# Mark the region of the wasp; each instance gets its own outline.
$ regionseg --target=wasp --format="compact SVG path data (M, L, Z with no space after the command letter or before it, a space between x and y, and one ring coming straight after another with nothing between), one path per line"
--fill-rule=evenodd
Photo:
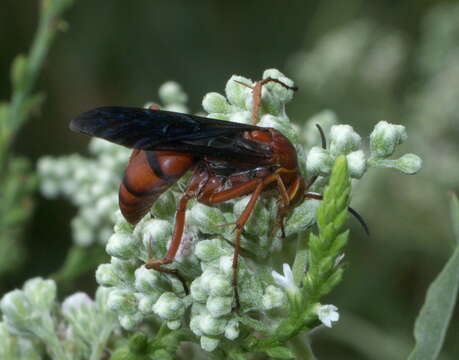
M316 178L306 183L299 170L296 151L289 139L276 129L257 126L261 97L262 86L271 81L291 90L297 89L273 78L266 78L253 85L239 83L253 90L252 124L244 124L161 110L156 107L144 108L118 107L100 107L83 113L71 121L70 129L91 136L99 137L120 145L134 149L127 166L119 190L119 205L124 218L135 226L148 212L155 200L189 171L193 171L192 177L178 203L172 240L165 257L153 260L150 255L145 267L178 276L187 290L185 280L177 270L164 267L173 262L180 245L185 226L185 215L188 202L194 198L201 203L212 206L246 195L251 195L246 207L235 223L235 233L232 282L237 309L240 305L237 284L237 274L241 233L262 193L267 190L276 189L279 199L277 222L284 238L283 219L290 210L306 198L322 199L320 195L305 193ZM322 147L326 146L323 131L319 128L322 139Z

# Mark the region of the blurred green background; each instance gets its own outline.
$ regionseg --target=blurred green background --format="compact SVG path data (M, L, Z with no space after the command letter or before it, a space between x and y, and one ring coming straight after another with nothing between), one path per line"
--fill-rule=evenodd
M373 235L368 239L354 223L350 245L346 254L349 265L344 281L328 300L342 309L343 319L332 331L321 331L313 335L315 353L322 359L382 359L392 351L394 359L405 357L412 344L412 327L428 286L446 261L454 242L448 215L448 191L459 191L458 155L459 144L459 2L450 1L417 0L401 1L298 1L210 1L100 1L78 0L65 16L69 28L56 39L37 87L46 93L46 100L39 114L28 122L15 141L15 151L35 161L42 156L85 152L88 139L70 132L67 124L77 113L101 105L140 106L157 98L157 88L167 80L177 80L189 95L191 109L198 112L202 96L209 91L222 91L226 80L234 73L258 79L266 68L277 68L298 83L300 90L287 110L291 119L301 124L320 110L333 109L341 122L350 124L362 135L368 134L376 122L383 120L406 125L410 139L401 151L418 153L425 161L421 174L411 177L385 171L374 171L355 187L353 205L361 212L370 226ZM0 293L21 286L25 279L39 275L45 277L59 269L72 242L69 223L76 211L66 200L48 201L37 194L36 209L22 240L26 250L23 263L0 279ZM38 1L2 0L0 7L0 38L2 53L0 60L0 99L9 98L9 67L15 55L27 51L36 28ZM459 315L456 310L446 341L445 359L459 358ZM91 290L96 287L92 271L66 291Z

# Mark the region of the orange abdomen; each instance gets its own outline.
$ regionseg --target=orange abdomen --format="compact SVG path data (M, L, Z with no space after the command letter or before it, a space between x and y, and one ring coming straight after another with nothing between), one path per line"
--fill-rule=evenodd
M192 155L168 151L152 151L134 150L124 174L123 180L119 189L119 204L122 214L129 223L133 224L137 224L149 210L156 199L190 169L196 163Z

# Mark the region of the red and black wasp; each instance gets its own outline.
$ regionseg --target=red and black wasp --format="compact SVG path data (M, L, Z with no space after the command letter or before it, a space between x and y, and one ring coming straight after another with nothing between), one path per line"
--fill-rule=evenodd
M262 86L269 82L274 82L288 89L297 90L276 79L266 78L252 86L240 83L253 89L253 102L252 125L238 123L155 109L120 107L101 107L81 114L71 122L70 128L75 131L107 140L134 149L126 169L119 191L119 204L122 214L128 222L135 225L145 216L156 199L182 177L187 171L193 170L193 175L178 204L172 241L164 259L149 259L145 266L150 269L177 275L186 287L184 278L175 270L163 266L173 262L180 245L185 225L185 214L188 201L193 198L206 205L214 205L249 194L250 199L245 209L235 223L235 235L233 265L233 284L237 308L239 304L237 285L237 273L241 234L261 194L267 189L277 189L279 200L277 220L283 234L283 219L288 212L305 198L322 199L319 195L304 193L315 180L314 177L307 185L298 168L297 155L293 145L278 129L255 126L258 121ZM319 126L324 148L326 140ZM351 208L352 213L362 220Z

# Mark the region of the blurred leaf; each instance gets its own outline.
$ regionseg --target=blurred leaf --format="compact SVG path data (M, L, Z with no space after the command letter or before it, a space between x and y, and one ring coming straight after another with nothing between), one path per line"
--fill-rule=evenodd
M285 347L277 346L279 347L274 347L265 351L270 356L274 358L285 359L291 359L295 358L295 356L291 350L289 348Z
M26 79L27 71L27 65L28 65L26 56L21 54L16 56L11 67L11 81L16 91L22 91L26 85L27 77Z
M456 301L459 284L459 246L456 246L453 254L441 272L430 286L427 293L426 300L416 321L415 325L414 334L416 341L415 348L408 358L410 360L428 360L437 358L442 347L447 329L453 312ZM457 199L453 194L451 202L451 210L456 236L459 225L459 207Z
M451 210L451 214L453 225L453 229L456 240L459 246L459 202L457 196L453 193L451 197L451 206L450 204Z

